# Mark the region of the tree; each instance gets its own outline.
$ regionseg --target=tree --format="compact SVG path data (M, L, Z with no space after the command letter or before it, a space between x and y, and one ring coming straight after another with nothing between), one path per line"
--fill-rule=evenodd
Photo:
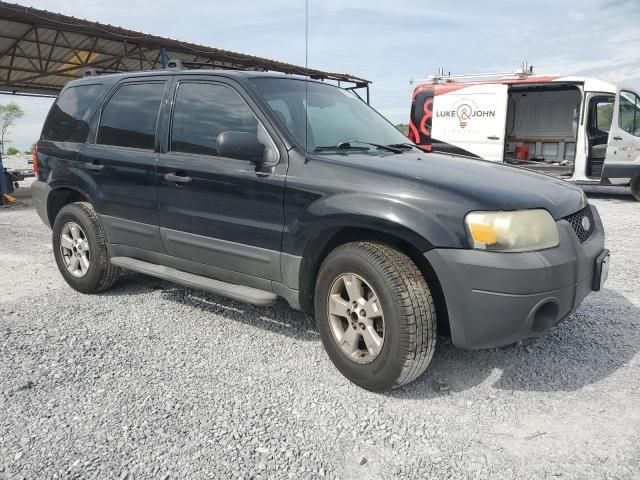
M398 124L394 126L398 129L403 135L408 136L409 130L409 125L407 124Z
M16 102L12 102L6 105L0 105L0 138L2 153L4 152L5 137L11 127L15 125L15 122L24 116L24 112L20 106Z
M12 155L16 155L21 152L13 147L9 147L6 152L6 154L10 156Z

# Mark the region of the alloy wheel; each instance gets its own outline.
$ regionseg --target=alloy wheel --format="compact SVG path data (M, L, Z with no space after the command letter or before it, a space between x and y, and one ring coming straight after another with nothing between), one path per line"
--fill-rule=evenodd
M366 364L375 360L381 352L384 341L384 317L382 307L379 298L369 283L359 275L351 273L341 275L334 280L329 291L327 312L333 338L346 356L357 363Z
M74 277L79 278L85 276L88 271L90 264L90 250L88 240L86 234L78 224L74 222L68 222L63 226L60 236L60 251L64 262L67 269Z

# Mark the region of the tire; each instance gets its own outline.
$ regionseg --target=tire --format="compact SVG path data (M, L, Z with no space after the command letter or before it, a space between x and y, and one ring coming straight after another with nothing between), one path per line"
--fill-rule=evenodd
M634 177L630 183L630 189L633 196L637 201L640 201L640 173Z
M74 289L83 293L96 293L106 290L112 286L120 275L121 269L111 265L107 249L107 242L102 226L92 205L86 202L76 202L64 206L56 216L53 227L53 236L52 240L55 259L59 269L66 282ZM73 260L73 252L83 255L87 262L78 261L77 267L70 271L70 265ZM73 250L69 249L69 240L79 242L77 248ZM83 248L88 245L88 251Z
M371 391L384 391L396 388L411 382L421 375L430 363L435 349L437 320L434 302L429 287L420 271L410 258L401 252L385 244L366 242L353 242L338 247L329 254L320 268L316 283L314 302L316 322L324 347L333 363L344 376L357 385ZM356 314L349 308L343 317L345 303L352 306L358 303ZM358 298L362 295L359 301L351 302L352 298ZM369 312L358 310L362 307L368 308ZM377 333L378 337L372 334L371 328ZM379 327L381 315L383 327ZM353 340L355 334L359 340Z

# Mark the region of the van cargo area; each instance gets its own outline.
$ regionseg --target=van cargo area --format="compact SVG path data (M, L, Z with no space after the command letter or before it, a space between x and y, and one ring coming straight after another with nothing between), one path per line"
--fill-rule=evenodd
M569 177L573 174L581 99L581 91L576 86L558 85L550 86L512 86L509 90L507 110L504 162L513 164L563 177Z

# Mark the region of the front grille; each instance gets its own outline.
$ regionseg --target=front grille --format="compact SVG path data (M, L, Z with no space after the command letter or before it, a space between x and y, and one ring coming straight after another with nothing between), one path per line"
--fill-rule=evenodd
M580 242L583 243L595 232L595 223L593 213L590 205L588 205L580 211L563 218L570 223ZM588 225L587 229L583 228Z

